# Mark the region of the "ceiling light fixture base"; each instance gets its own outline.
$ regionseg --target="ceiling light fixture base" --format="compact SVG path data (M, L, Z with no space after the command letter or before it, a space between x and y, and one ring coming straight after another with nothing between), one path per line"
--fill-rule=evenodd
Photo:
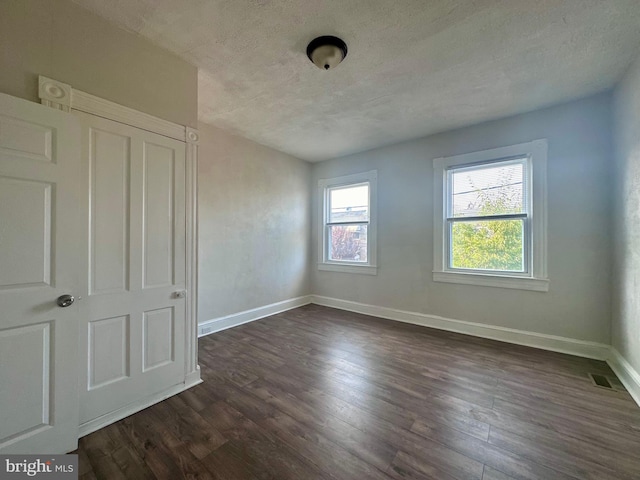
M334 68L343 61L347 54L347 46L345 42L339 38L334 36L320 36L311 41L307 47L307 56L317 67L323 70L328 70Z

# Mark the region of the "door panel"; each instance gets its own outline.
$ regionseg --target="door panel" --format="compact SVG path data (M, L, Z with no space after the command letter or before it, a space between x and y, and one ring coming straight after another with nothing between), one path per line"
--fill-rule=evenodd
M2 252L0 252L0 288L16 288L51 284L51 222L52 218L51 183L31 181L0 176L0 217L5 225L15 226L12 228L2 227Z
M46 323L11 328L0 331L0 350L3 358L11 359L22 358L20 363L12 362L0 365L0 378L2 378L2 389L0 389L0 405L7 406L7 410L13 410L13 414L6 417L2 424L3 437L12 437L35 432L39 429L47 428L51 425L49 408L50 404L51 376L51 323ZM27 356L23 352L33 352ZM15 394L20 391L20 395Z
M41 125L29 120L24 121L17 118L2 115L0 118L0 153L6 158L22 158L26 160L37 161L49 163L54 162L53 147L52 141L54 137L53 129L45 125Z
M144 142L144 193L143 200L144 234L143 249L144 265L143 288L149 288L172 285L173 281L174 255L173 243L174 231L174 172L175 168L174 153L172 149Z
M130 140L128 136L115 134L97 129L92 129L90 174L92 182L90 190L91 194L90 237L90 295L124 292L128 290L129 279L128 262L129 252L128 248L129 232L129 198Z
M148 371L165 365L174 361L175 338L174 311L173 307L144 312L143 327L143 371Z
M89 369L88 389L90 390L102 387L111 383L124 379L129 376L130 367L129 360L129 350L130 346L129 337L129 314L110 318L96 320L89 322L89 349L88 353Z
M185 289L185 144L181 142L92 115L75 112L82 124L83 154L89 167L85 173L86 196L90 206L85 213L90 225L85 240L84 256L91 287L84 302L81 326L81 354L88 366L81 375L80 416L81 424L124 407L183 382L185 377L184 353L185 337L185 299L174 294Z
M0 453L62 453L74 450L77 444L78 418L77 367L78 363L78 302L66 308L57 307L56 298L64 294L78 295L83 288L78 256L81 221L78 208L80 153L80 129L76 118L69 114L0 93Z

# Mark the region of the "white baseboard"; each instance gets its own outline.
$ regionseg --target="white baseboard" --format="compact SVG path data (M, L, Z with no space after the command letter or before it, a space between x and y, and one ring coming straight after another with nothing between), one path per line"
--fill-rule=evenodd
M198 325L198 336L201 337L263 318L311 303L311 295L306 295L248 310L218 318L206 321Z
M184 383L180 383L158 393L154 394L114 411L84 423L79 426L79 438L87 435L140 411L203 382L200 377L199 370L188 377Z
M204 336L311 303L397 321L489 339L600 360L606 360L640 407L640 374L610 345L515 329L447 318L438 316L366 304L345 300L315 295L308 295L287 300L207 321L198 325L198 336ZM147 405L151 405L163 399L162 398ZM164 398L173 394L169 393Z
M640 373L634 369L632 365L613 347L610 347L610 358L607 359L607 362L616 375L623 384L636 403L640 406Z
M547 350L601 360L607 360L610 356L610 346L605 344L597 343L503 327L458 320L432 315L377 306L322 296L312 295L312 303L387 319L485 338Z

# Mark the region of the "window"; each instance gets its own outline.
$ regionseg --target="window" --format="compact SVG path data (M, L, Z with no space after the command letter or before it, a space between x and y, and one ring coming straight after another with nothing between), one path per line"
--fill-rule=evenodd
M376 171L319 181L319 188L321 196L322 216L319 269L350 273L376 274L376 213L375 209L376 181Z
M547 145L545 139L529 143L452 157L442 158L434 160L435 218L434 281L547 291L546 266L546 159Z
M452 167L447 170L446 218L445 241L448 246L448 268L454 270L486 271L508 273L524 273L528 271L527 239L530 225L529 218L528 185L526 173L528 160L526 157L510 160L495 161L472 166Z

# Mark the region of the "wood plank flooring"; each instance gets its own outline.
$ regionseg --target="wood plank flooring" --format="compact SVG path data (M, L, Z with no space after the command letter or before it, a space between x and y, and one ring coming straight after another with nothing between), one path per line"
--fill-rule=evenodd
M424 328L313 305L309 305L200 339L200 362L204 383L81 439L78 451L81 479L179 479L183 478L248 480L377 479L494 480L526 479L635 480L640 479L640 409L626 392L595 388L586 374L595 372L617 380L606 363Z

